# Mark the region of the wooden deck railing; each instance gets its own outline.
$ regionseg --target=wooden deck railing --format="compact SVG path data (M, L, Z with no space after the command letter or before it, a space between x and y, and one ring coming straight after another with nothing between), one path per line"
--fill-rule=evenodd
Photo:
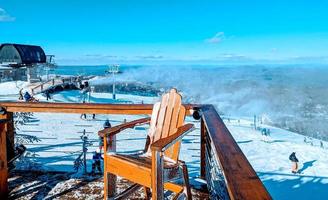
M219 163L226 186L230 199L272 199L261 181L245 156L220 117L215 109L212 105L207 105L202 107L201 108L202 116L201 125L201 132L201 145L201 176L211 179L211 177L206 176L206 163L206 154L207 150L214 155L214 159ZM208 180L209 183L212 180Z
M270 195L232 136L215 109L212 105L207 105L185 104L190 116L196 109L201 117L201 160L200 173L202 177L206 179L210 186L214 179L219 177L213 172L220 171L223 181L220 188L213 188L216 192L223 193L221 197L226 195L227 198L234 199L249 199L253 200L262 199L271 199ZM37 103L15 102L0 102L0 106L6 110L7 114L0 115L0 119L5 119L12 115L12 112L37 112L60 113L83 113L106 114L123 114L127 115L150 114L152 110L153 105L147 104L82 104L60 103ZM1 175L0 183L7 183L7 174ZM0 196L7 192L6 186L0 186ZM0 133L3 139L4 131L0 122ZM4 157L0 157L3 162L5 162ZM7 131L7 134L12 134ZM217 170L212 169L217 167ZM214 196L216 199L218 196Z
M54 78L40 84L32 88L31 89L32 94L36 94L43 91L44 90L48 89L48 88L53 86L56 85L67 83L76 83L77 79L76 77L68 77L66 78Z
M36 94L38 89L39 89L41 93L44 89L44 85L49 84L51 86L53 86L55 83L55 79L51 79L45 82L41 83L38 85L32 88L31 89L32 94Z

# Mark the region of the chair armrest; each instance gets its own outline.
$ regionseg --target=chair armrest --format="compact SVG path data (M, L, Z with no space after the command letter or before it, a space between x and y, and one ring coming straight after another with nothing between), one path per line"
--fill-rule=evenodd
M185 124L177 129L177 131L172 135L168 137L161 139L158 140L152 144L151 143L151 147L150 147L152 151L158 151L163 152L178 141L182 139L185 135L195 129L193 124Z
M141 125L144 124L149 123L151 118L147 117L148 118L144 118L136 120L119 125L110 128L106 128L98 132L98 134L101 138L102 137L112 136L128 128L133 128L137 125Z

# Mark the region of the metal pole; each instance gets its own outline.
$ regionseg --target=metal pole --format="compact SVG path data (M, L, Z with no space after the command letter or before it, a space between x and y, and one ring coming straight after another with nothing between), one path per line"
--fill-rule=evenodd
M84 128L83 135L83 156L84 170L84 174L87 174L87 170L86 159L86 150L87 152L86 145L86 138L85 134L86 130Z
M116 99L115 88L115 74L114 70L115 70L113 65L112 69L113 79L113 99L115 100Z

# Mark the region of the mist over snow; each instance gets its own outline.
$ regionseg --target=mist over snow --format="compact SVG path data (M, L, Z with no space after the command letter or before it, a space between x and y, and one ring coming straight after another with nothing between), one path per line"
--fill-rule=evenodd
M234 116L253 117L254 115L261 116L266 123L272 124L308 135L328 140L328 90L327 86L328 80L328 66L294 65L277 65L273 66L263 65L227 66L171 66L155 66L129 67L125 69L123 74L118 75L116 79L130 81L137 81L147 84L151 84L156 87L167 89L174 86L183 92L184 98L187 102L192 103L214 104L221 114Z
M134 88L144 87L144 92L151 91L155 94L158 90L162 92L174 86L181 91L186 102L193 103L214 104L220 113L225 115L246 117L253 118L254 115L260 116L265 123L294 131L321 139L328 140L328 90L327 86L328 80L328 65L298 64L246 65L222 65L218 66L210 65L123 65L119 68L124 72L115 76L116 81L122 83L126 82L131 83L135 82L138 84L128 87L129 91ZM97 75L96 79L92 80L91 84L97 85L102 89L109 87L102 92L110 92L113 81L111 75L104 76L108 66L61 66L54 72L59 74L84 75Z

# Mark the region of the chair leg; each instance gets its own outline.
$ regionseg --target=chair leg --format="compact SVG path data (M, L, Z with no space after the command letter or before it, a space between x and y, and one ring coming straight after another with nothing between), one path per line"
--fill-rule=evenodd
M104 182L104 198L105 200L110 199L114 199L114 197L116 193L116 179L117 179L116 175L106 172L105 171Z
M151 198L151 193L149 188L144 186L143 188L145 195L145 199L148 200Z
M189 182L189 178L188 171L187 167L185 163L184 164L183 162L182 167L184 182L184 191L186 195L186 199L191 200L192 198L192 196Z
M152 192L152 200L163 200L164 198L164 187L163 172L164 164L163 159L161 156L161 152L155 151L153 151L152 154L152 178L151 176L152 182L151 186Z

